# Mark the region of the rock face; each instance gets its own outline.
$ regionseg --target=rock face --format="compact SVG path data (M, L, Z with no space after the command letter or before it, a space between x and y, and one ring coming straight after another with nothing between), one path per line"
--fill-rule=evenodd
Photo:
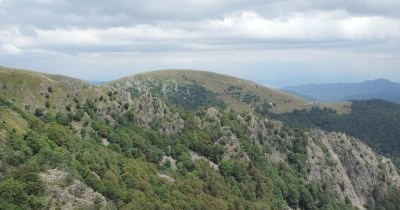
M272 163L278 163L287 162L288 146L292 145L295 138L290 131L285 130L281 122L269 119L265 119L258 117L252 113L249 113L245 115L238 115L237 119L242 127L247 130L247 134L252 143L267 150L268 152L266 155L268 160Z
M143 128L149 129L153 127L160 127L160 131L164 132L168 134L173 134L179 132L183 128L184 124L178 113L171 112L169 108L163 101L158 98L153 97L152 94L147 92L134 101L132 110L134 114L135 119L138 125Z
M387 189L391 186L400 184L400 178L392 162L386 158L377 156L370 148L359 140L342 133L329 133L319 130L313 130L309 132L308 145L308 155L307 162L310 171L309 176L310 181L322 181L334 186L339 194L346 198L350 199L352 203L361 208L365 204L373 202L372 192L377 185L382 189Z
M81 182L77 180L70 178L68 173L57 169L51 169L46 172L41 174L41 177L46 184L48 193L53 196L49 200L52 204L53 209L57 209L57 207L64 210L69 210L82 208L83 209L106 209L107 202L103 195L99 193L95 192L90 188Z
M190 153L192 161L202 160L208 163L210 166L211 167L215 170L219 170L218 167L218 165L213 162L205 157L196 153L197 152L190 151Z
M151 87L152 83L149 81L144 82L133 80L129 80L123 83L117 83L99 87L97 91L88 98L95 102L97 110L96 111L101 117L111 123L115 123L115 116L120 116L126 114L129 110L133 115L134 120L139 127L146 129L156 129L167 134L174 134L178 133L182 130L184 125L183 121L178 113L171 110L170 108L160 96L155 96L155 92ZM170 88L164 87L165 91L170 90Z
M394 186L397 187L400 185L400 177L390 159L375 154L370 147L369 147L360 140L349 136L343 133L327 132L317 129L306 132L304 136L307 138L307 158L306 163L308 170L308 179L312 182L318 182L332 186L341 197L342 200L349 200L360 209L363 209L366 204L370 205L374 203L373 191L379 186L379 191L385 192ZM250 113L246 115L238 115L237 118L243 128L247 129L248 136L253 143L261 147L268 148L267 159L272 163L281 163L288 164L289 148L293 145L296 139L292 134L290 130L286 130L281 122L267 119L262 119Z

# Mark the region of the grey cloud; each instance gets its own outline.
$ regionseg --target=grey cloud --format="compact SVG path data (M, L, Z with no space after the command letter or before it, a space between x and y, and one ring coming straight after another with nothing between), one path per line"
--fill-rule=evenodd
M6 15L3 14L0 23L7 24L19 24L28 26L35 25L39 27L49 28L59 26L80 26L85 27L127 25L142 23L149 23L162 20L199 20L207 18L216 18L231 12L245 10L253 10L267 17L284 16L291 13L308 11L323 10L347 10L350 14L369 15L399 16L400 2L395 0L352 0L354 1L340 0L323 1L315 0L235 0L206 0L202 1L186 0L137 0L133 1L117 0L110 1L102 0L88 0L84 1L78 0L2 0L0 8Z
M258 74L267 68L271 76L270 82L275 84L286 75L271 72L292 68L300 73L293 75L293 80L304 77L294 75L306 75L312 79L312 71L327 66L332 70L336 68L343 72L350 71L357 75L363 74L353 70L360 67L376 76L383 67L392 74L398 64L400 40L400 0L332 0L328 1L312 0L144 0L127 1L123 0L1 0L0 5L0 65L6 65L46 70L61 69L62 73L89 79L94 70L86 69L98 69L105 78L115 78L119 75L130 74L134 71L159 68L202 68L247 77ZM250 68L255 70L250 74L239 72ZM106 69L123 69L110 73ZM365 59L375 64L365 65Z

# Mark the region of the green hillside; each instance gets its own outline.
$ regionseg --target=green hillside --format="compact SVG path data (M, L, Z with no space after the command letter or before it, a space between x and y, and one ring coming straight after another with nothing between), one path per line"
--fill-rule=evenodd
M0 67L0 97L6 98L15 102L20 106L24 107L28 110L34 110L37 108L43 108L57 110L63 110L70 102L74 96L83 90L89 88L89 85L83 81L63 76L44 74L30 71L22 70Z
M111 84L119 84L123 85L126 82L132 80L149 80L153 83L160 82L164 84L169 81L173 81L173 83L195 83L216 94L217 98L225 102L229 107L238 112L253 111L259 107L267 107L268 111L279 113L290 112L296 109L309 109L314 105L301 98L291 94L263 86L250 81L210 72L187 70L163 70L140 74L124 78L110 83ZM341 113L349 112L349 103L320 103L319 107L327 107L335 109ZM176 84L168 84L171 85L178 85Z
M300 130L291 128L279 121L262 117L261 111L272 113L288 112L296 108L307 108L313 106L298 97L263 87L247 81L212 73L196 71L159 71L129 77L100 86L91 86L81 81L64 77L3 68L0 79L2 89L0 99L0 207L6 209L305 209L396 209L399 192L400 177L389 159L377 155L359 140L339 133L330 133L315 129ZM348 105L339 104L333 106L344 107Z

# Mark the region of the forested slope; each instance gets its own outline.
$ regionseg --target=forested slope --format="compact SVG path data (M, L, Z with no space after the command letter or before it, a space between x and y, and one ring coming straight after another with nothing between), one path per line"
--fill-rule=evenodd
M329 133L319 130L300 130L290 128L278 121L262 117L250 110L241 111L231 108L230 103L222 94L193 79L179 77L161 78L150 75L129 78L98 87L84 85L77 89L58 88L59 82L49 84L41 79L47 75L29 76L29 81L36 81L28 87L34 92L37 85L48 92L42 99L31 106L26 106L28 91L15 96L14 89L3 89L0 102L0 206L9 209L53 209L57 208L112 209L321 209L356 209L385 207L394 210L398 204L396 199L400 179L390 160L376 155L359 140L340 133ZM230 86L219 86L229 92ZM48 100L55 105L46 106ZM24 78L21 84L28 84Z

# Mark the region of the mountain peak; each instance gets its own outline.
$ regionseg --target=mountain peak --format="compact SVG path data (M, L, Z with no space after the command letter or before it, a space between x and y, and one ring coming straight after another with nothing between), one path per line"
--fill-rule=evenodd
M377 78L379 79L368 80L363 83L377 83L382 84L395 83L387 79L381 78Z
M277 112L286 112L291 111L296 107L306 107L306 101L300 97L278 90L266 87L255 83L251 81L217 73L197 70L171 70L160 70L148 72L126 77L110 83L111 84L119 84L119 86L129 85L132 83L150 82L157 85L162 86L164 91L171 87L175 87L175 89L183 84L193 84L198 85L216 94L217 98L230 105L230 108L240 112L247 111L251 111L255 108L263 104L276 104L270 111Z

